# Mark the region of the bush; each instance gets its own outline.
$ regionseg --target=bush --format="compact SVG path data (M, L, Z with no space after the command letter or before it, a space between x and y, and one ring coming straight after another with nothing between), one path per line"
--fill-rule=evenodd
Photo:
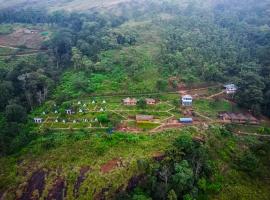
M259 162L258 158L253 154L253 153L249 152L247 153L239 159L239 165L238 165L241 170L245 171L250 173L255 171L257 169Z

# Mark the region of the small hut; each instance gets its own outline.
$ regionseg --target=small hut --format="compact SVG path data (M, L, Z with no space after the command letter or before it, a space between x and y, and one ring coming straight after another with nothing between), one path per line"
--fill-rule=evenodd
M191 95L184 95L182 98L182 105L185 106L192 106L193 99Z
M41 118L34 118L34 122L38 124L42 123L43 121L43 119Z

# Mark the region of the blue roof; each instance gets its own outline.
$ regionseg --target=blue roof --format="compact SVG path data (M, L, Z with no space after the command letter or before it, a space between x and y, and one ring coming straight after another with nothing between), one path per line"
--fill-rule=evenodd
M179 120L182 122L192 122L194 120L191 118L180 118Z

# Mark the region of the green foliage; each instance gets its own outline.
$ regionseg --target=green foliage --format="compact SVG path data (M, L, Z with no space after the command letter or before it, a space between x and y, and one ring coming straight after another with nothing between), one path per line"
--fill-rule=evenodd
M157 90L162 91L166 91L168 86L168 83L164 80L157 80L156 85Z
M145 100L145 99L142 98L138 100L137 105L138 108L145 109L147 104Z
M177 196L174 190L173 189L168 192L167 200L177 200Z
M178 193L182 193L181 192L192 188L194 180L194 176L192 168L191 168L186 160L184 160L177 164L175 166L175 173L172 177L173 183L175 187L175 189Z
M258 167L259 160L258 159L252 152L248 152L246 153L242 156L239 159L239 165L237 165L241 168L240 169L245 171L249 173L251 173L255 171Z
M145 193L138 188L136 188L132 196L131 200L150 200L153 198L148 197Z
M108 115L106 114L101 114L97 116L97 118L100 123L108 123L109 121Z
M5 25L1 25L0 28L0 35L4 35L9 34L13 32L13 29L12 25L8 24L3 24Z
M27 114L25 109L21 106L16 104L11 104L6 107L5 114L6 117L9 122L16 122L21 123L25 122L27 118Z

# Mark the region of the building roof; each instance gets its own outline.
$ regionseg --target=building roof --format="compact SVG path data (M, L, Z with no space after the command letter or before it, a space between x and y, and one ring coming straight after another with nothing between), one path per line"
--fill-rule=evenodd
M248 113L249 114L238 113L234 113L222 112L224 113L220 113L219 116L229 118L227 119L234 120L249 121L249 120L252 121L258 121L255 117Z
M137 102L137 99L135 98L129 98L129 97L122 100L125 102Z
M192 100L192 96L190 95L186 95L182 96L182 100L184 98L191 98Z
M43 120L43 118L37 118L39 117L35 118L33 119L35 120Z
M191 118L180 118L179 120L182 122L190 122L194 120Z
M148 121L154 119L153 115L136 115L136 120L139 121Z
M151 98L147 98L144 100L148 103L155 103L157 101L155 99Z
M236 85L234 84L226 84L223 86L227 89L237 89Z

